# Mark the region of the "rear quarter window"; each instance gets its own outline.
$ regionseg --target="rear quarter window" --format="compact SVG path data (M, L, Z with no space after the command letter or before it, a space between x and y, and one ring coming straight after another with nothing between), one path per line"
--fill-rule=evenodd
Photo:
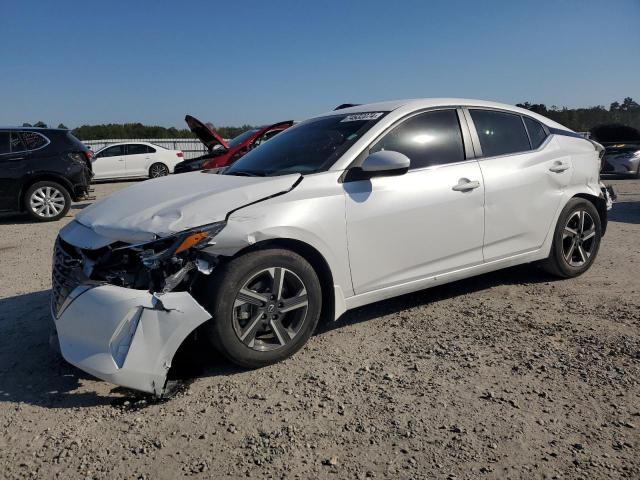
M529 136L531 143L532 149L536 149L540 147L547 137L547 133L543 127L539 122L528 117L523 117Z
M43 147L49 143L48 138L38 132L28 131L22 131L21 135L23 142L27 150L36 150Z
M520 115L489 110L485 110L471 109L470 113L478 135L484 157L490 157L529 151L531 148L526 130L524 124Z

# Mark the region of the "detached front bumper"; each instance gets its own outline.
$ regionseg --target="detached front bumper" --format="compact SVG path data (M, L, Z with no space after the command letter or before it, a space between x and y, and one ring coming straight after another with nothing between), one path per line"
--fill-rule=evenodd
M63 307L57 307L52 297L52 313L62 355L71 364L101 379L114 384L162 396L165 387L167 374L176 351L188 335L212 316L187 292L174 292L161 295L153 295L148 292L109 285L96 286L81 284L73 289Z

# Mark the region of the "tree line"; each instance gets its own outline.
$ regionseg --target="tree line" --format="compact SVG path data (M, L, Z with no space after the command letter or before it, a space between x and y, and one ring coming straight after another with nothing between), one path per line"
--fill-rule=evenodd
M601 105L589 107L572 108L552 106L548 107L544 104L537 104L528 102L518 103L517 106L527 109L545 116L576 131L583 132L591 132L596 139L606 131L608 136L615 128L623 136L637 136L637 138L624 138L624 140L640 140L640 105L630 97L626 97L622 102L612 102L608 109ZM116 138L133 138L137 139L154 138L195 138L190 130L145 125L137 123L119 124L83 125L72 130L73 134L82 140L98 140ZM250 125L215 127L223 138L231 138L254 127ZM32 126L47 127L44 122L39 121ZM57 128L67 128L63 124L59 124ZM609 141L603 137L600 141Z
M72 130L72 133L78 138L82 140L125 139L150 139L173 138L196 138L194 134L188 129L178 129L173 127L169 127L144 125L140 123L133 123L117 124L109 123L111 124L87 125L83 125ZM215 127L218 133L224 138L232 138L250 129L255 128L250 125L243 125L241 126L229 126ZM33 124L25 123L22 126L30 126L48 128L47 124L39 120ZM57 128L68 129L65 125L60 123Z
M630 97L626 97L622 102L612 102L608 109L601 105L583 108L570 109L566 107L559 108L554 105L548 107L544 104L534 104L527 102L516 104L516 106L527 109L540 114L572 129L579 132L590 132L595 139L602 141L631 140L640 140L640 105ZM610 134L614 136L632 137L634 138L625 138L609 139ZM616 130L621 134L610 133Z

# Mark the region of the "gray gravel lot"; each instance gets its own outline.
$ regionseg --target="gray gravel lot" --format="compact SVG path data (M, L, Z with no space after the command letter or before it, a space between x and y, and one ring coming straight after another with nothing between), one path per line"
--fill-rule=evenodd
M187 345L176 360L174 376L186 381L183 391L167 402L157 403L95 379L66 364L48 349L51 248L57 232L84 204L77 204L63 221L39 225L17 216L0 217L0 478L174 478L179 477L368 478L640 478L640 180L607 180L620 192L597 261L591 270L578 279L558 281L527 265L388 300L350 312L335 324L323 325L304 350L284 363L253 371L236 368L196 341ZM96 195L101 198L132 183L97 184Z

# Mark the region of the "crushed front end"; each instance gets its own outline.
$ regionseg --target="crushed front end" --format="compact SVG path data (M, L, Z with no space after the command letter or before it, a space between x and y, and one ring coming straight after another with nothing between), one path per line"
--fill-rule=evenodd
M201 248L211 243L211 239L225 225L216 224L141 244L128 244L110 241L77 222L72 222L62 229L54 247L53 262L51 308L61 353L68 362L97 377L118 385L162 396L166 385L166 378L173 356L186 337L212 316L191 296L191 289L198 274L210 274L217 260L203 252Z

